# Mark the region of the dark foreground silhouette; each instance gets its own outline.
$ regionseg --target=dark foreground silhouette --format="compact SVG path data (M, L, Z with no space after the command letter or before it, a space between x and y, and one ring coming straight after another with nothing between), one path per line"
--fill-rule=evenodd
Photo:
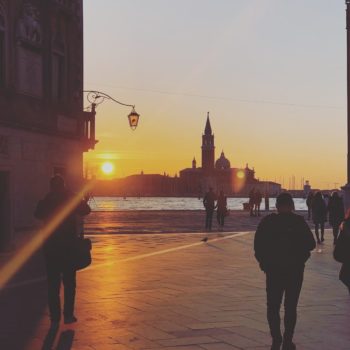
M273 342L271 350L279 350L281 346L283 350L292 350L296 348L293 342L293 338L297 317L297 306L302 285L305 263L310 256L310 251L314 249L316 245L313 235L304 218L293 213L294 207L294 203L290 194L286 193L282 193L277 197L276 206L278 210L278 214L272 214L267 216L262 220L257 229L254 242L255 256L266 275L267 309L267 317ZM284 333L282 337L280 326L280 309L283 297L285 298L284 303L285 310L284 325Z

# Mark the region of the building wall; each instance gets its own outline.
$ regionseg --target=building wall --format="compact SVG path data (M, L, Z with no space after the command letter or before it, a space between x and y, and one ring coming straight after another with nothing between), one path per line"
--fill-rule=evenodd
M64 173L67 184L73 191L78 189L82 183L82 152L80 143L72 140L63 140L60 138L24 131L20 131L9 128L0 127L0 137L3 143L7 143L6 150L3 149L0 155L0 172L9 172L10 176L10 187L11 201L9 204L12 210L12 226L14 232L26 228L33 226L35 222L33 215L37 201L43 197L49 188L49 178L56 172Z
M22 228L30 227L34 224L33 213L36 202L47 192L49 179L55 172L64 173L68 185L75 191L81 183L83 174L83 152L88 150L86 135L83 130L86 125L86 116L83 112L83 17L82 0L0 0L0 157L0 186L9 187L10 195L0 203L0 221L10 217L11 227L9 236L13 237L13 233ZM0 236L0 248L3 241ZM8 185L6 178L9 173ZM12 208L9 213L6 208Z

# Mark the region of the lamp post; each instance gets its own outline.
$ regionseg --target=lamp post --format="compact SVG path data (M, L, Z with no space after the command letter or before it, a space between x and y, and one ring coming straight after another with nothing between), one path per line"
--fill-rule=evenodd
M344 203L345 209L350 208L350 0L345 0L346 8L346 20L347 42L347 184L342 188L344 195Z
M135 105L127 104L121 102L115 99L109 95L105 93L98 91L86 90L88 91L83 91L88 94L87 95L87 99L91 104L91 111L92 113L96 113L96 107L104 102L104 101L109 100L119 104L123 106L130 107L132 108L131 112L129 113L127 117L128 117L129 124L132 130L134 130L137 128L140 115L135 111Z

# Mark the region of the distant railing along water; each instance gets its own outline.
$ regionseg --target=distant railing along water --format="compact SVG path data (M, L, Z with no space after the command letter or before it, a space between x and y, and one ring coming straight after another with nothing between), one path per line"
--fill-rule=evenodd
M94 197L89 201L93 211L130 211L153 210L204 210L202 199L194 198L159 197L126 197L125 199L122 197ZM228 198L228 209L233 210L243 210L243 203L248 202L248 198ZM295 198L294 201L296 210L307 210L305 199L299 198ZM270 198L270 209L275 210L275 198ZM264 210L265 206L264 199L261 205L261 209Z

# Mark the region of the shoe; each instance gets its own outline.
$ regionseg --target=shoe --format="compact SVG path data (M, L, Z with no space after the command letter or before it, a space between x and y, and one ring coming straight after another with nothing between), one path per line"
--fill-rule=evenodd
M283 342L282 346L282 350L296 350L296 345L292 342Z
M280 349L282 342L283 341L276 341L274 340L272 344L270 349L273 350L280 350Z
M324 238L323 236L321 239L322 244L323 243L325 239Z
M204 237L201 241L203 242L207 242L208 241L208 237Z
M78 320L74 315L69 317L64 317L64 324L69 324L76 323Z

